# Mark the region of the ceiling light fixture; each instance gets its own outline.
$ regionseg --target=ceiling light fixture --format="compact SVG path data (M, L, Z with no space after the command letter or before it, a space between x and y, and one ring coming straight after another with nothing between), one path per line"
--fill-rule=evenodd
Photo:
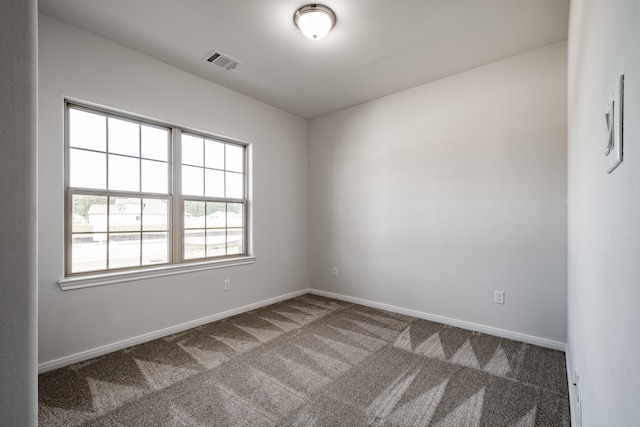
M294 23L307 38L314 40L319 40L325 37L334 26L336 22L336 15L331 9L326 6L318 4L309 4L298 9L294 15Z

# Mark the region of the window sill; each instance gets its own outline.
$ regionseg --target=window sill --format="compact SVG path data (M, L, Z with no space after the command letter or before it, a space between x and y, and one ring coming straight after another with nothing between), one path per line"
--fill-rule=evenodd
M178 264L133 271L117 272L86 276L71 277L62 279L57 282L60 287L63 291L106 285L131 281L142 280L154 278L201 271L252 264L256 261L256 256L245 256L241 257L216 261L212 261L193 263Z

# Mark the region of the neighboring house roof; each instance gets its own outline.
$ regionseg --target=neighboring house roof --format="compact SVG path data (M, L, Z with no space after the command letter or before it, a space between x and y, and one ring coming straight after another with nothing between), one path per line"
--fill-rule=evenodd
M129 198L125 199L116 199L114 204L111 207L110 215L140 215L140 206L139 199L134 199ZM167 205L162 200L152 199L144 199L143 213L147 215L167 215ZM104 204L92 204L88 211L88 215L107 215L107 211L108 205Z

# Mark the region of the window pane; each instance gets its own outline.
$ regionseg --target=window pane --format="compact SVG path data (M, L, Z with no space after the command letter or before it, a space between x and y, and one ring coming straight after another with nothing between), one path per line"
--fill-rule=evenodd
M243 241L244 231L243 229L227 229L227 255L236 254L240 254L244 253L244 245Z
M197 201L184 201L184 228L205 228L205 202Z
M182 163L197 166L203 166L203 140L204 139L184 134L182 136Z
M152 199L143 199L142 229L145 231L168 231L168 200Z
M168 164L164 162L153 161L149 160L142 160L142 187L140 191L152 193L159 193L168 194Z
M74 147L83 148L100 151L106 151L106 117L96 114L70 108L69 111L69 127L68 131L69 137L69 146Z
M211 203L207 203L207 210L211 212L207 214L206 223L206 228L222 228L226 226L225 209L225 203L213 203L209 202Z
M228 203L227 206L227 227L244 227L243 210L243 204L237 203Z
M106 234L74 234L72 237L72 247L71 251L72 265L71 267L72 273L75 273L98 270L105 270L107 267L107 253Z
M109 155L109 190L132 191L140 191L140 162L137 158L132 158L116 155Z
M222 256L226 255L225 241L226 239L226 229L219 229L215 230L207 230L206 235L206 257L218 256Z
M144 265L168 263L168 232L155 232L149 233L147 232L143 233L142 250L142 264Z
M234 145L226 144L226 163L225 168L227 171L240 172L240 173L244 172L244 147Z
M244 194L244 190L243 175L238 173L226 172L226 198L235 198L239 199L243 198Z
M205 169L205 195L208 197L224 197L225 186L224 179L224 172L215 170Z
M72 233L89 233L99 231L106 231L107 217L107 197L74 194L72 197Z
M108 141L109 139L108 150L110 153L114 153L139 157L140 139L140 128L139 124L123 120L110 117L108 120Z
M169 131L165 129L142 125L141 128L141 153L142 157L152 159L164 161L168 161L168 151Z
M139 231L141 228L141 201L137 198L110 198L109 213L109 232L134 231Z
M203 196L204 192L203 173L204 169L196 167L186 166L182 166L182 187L183 195Z
M225 203L217 202L207 202L206 205L206 211L207 215L217 212L224 212L226 209L226 205Z
M137 266L140 266L141 245L140 247L140 233L119 233L113 234L109 233L109 269Z
M184 258L187 259L202 258L206 256L205 245L205 231L202 229L198 230L184 230Z
M209 140L205 140L205 166L209 168L220 169L224 169L225 155L225 144L215 141Z
M106 189L106 154L98 153L82 150L70 149L70 187L83 188L102 189Z
M89 218L89 223L91 226L93 232L107 232L108 216L108 201L107 197L103 197L93 202L89 208L88 214Z

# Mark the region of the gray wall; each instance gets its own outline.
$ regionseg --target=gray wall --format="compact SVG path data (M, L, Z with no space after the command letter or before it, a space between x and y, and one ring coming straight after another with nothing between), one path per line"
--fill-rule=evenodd
M207 81L46 16L40 14L39 163L39 205L48 207L39 217L39 361L45 363L92 351L220 313L308 288L308 125L307 121ZM253 246L258 261L254 264L62 292L56 282L63 277L63 222L64 181L63 100L65 96L178 124L185 127L228 136L252 143L253 166L251 173L253 192L252 206ZM223 281L231 278L232 291L223 292Z
M582 397L582 425L586 427L613 426L638 426L638 404L640 400L640 365L637 357L640 350L640 2L633 0L571 0L569 47L569 73L568 222L568 354L571 375L576 369L579 374L579 393ZM606 131L604 117L607 104L620 74L625 74L624 151L622 164L610 175L605 172ZM577 393L572 389L573 408L578 416Z
M36 246L37 208L36 200L37 104L37 7L35 0L5 0L0 3L0 124L0 146L3 150L0 159L0 264L0 426L37 426L37 343L36 339L37 311L37 271Z
M563 349L566 338L566 43L560 43L312 120L310 137L311 181L311 283L314 289L396 306L490 330L495 333L515 332L519 338ZM506 291L506 305L493 304L494 289ZM332 277L332 267L339 268L339 277Z

